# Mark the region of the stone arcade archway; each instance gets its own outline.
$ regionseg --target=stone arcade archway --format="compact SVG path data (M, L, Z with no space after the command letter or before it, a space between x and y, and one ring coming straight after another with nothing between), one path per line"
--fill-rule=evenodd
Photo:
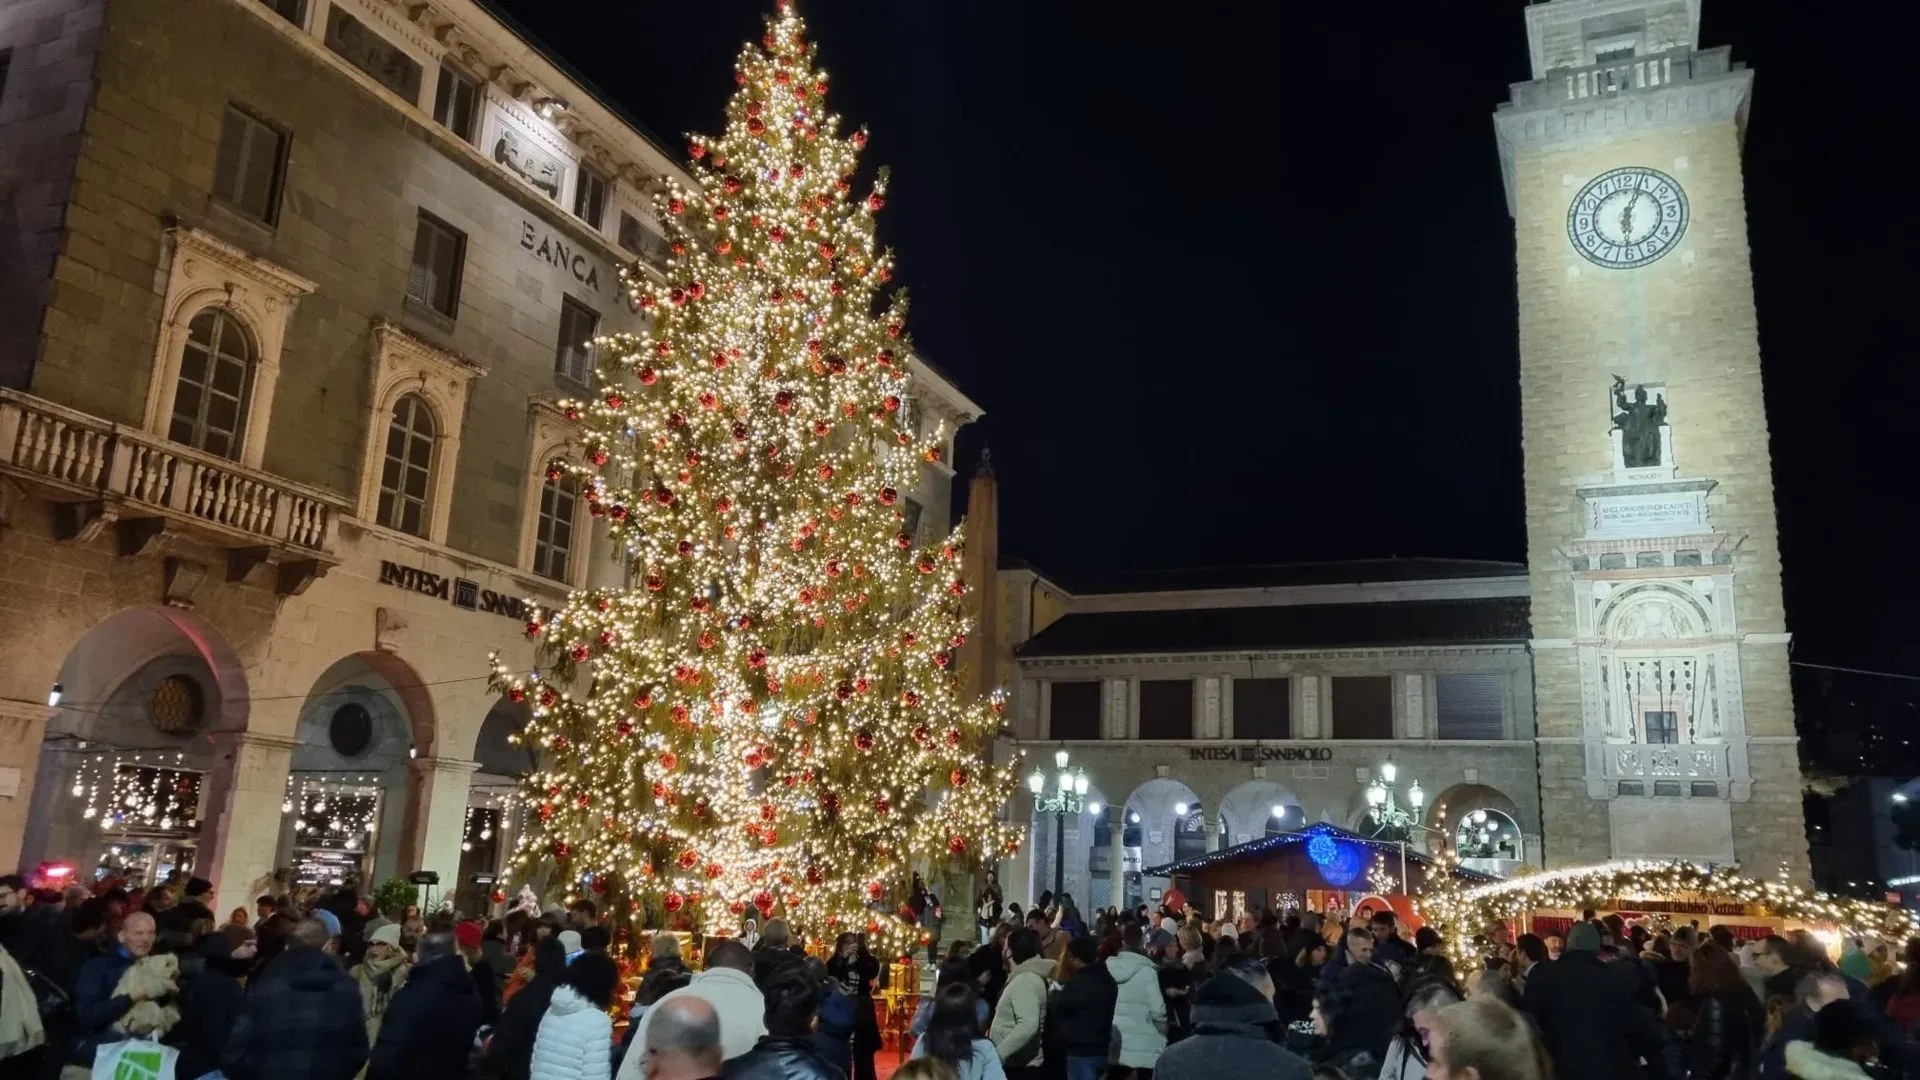
M480 726L474 754L477 770L471 778L462 830L461 852L455 904L463 912L490 908L491 885L473 881L475 875L497 877L510 866L518 837L525 825L519 791L520 782L535 769L535 759L530 749L513 738L526 727L531 708L503 697L496 699Z
M1221 848L1231 847L1270 835L1299 829L1309 823L1300 799L1289 787L1272 780L1248 780L1230 790L1221 800L1219 810Z
M1499 877L1509 877L1526 864L1539 864L1539 839L1517 802L1499 789L1483 784L1458 784L1438 794L1427 808L1424 824L1444 837L1449 849L1457 851L1466 867ZM1472 837L1462 832L1471 827ZM1475 820L1476 813L1485 820Z
M22 865L71 862L81 880L120 874L139 884L159 883L177 874L215 877L229 837L233 784L232 736L247 729L250 703L245 669L224 637L202 618L179 608L151 605L122 610L90 628L68 652L55 677L61 692L43 735L22 849Z
M433 757L436 738L435 712L427 687L412 667L392 653L372 649L340 658L319 675L302 703L297 722L276 865L295 885L359 885L363 893L389 878L416 870L421 843L415 824L422 801L414 760Z
M1204 853L1209 847L1206 810L1197 792L1181 780L1163 777L1145 781L1129 795L1126 805L1126 821L1129 829L1139 829L1139 858L1141 867L1157 866ZM1171 884L1170 879L1142 877L1140 901L1153 907Z

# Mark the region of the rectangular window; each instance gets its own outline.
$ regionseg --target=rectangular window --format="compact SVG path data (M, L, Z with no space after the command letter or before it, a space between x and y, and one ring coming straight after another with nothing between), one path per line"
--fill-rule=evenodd
M618 241L621 247L637 257L650 258L659 258L666 252L665 240L648 224L626 211L621 211L619 224Z
M536 529L533 572L558 581L567 581L578 490L576 483L571 477L543 483Z
M1233 730L1235 739L1282 740L1291 738L1290 713L1290 678L1235 678L1232 683L1233 703Z
M1389 740L1393 737L1392 681L1389 676L1368 676L1364 677L1336 677L1332 679L1332 738L1339 739Z
M904 500L902 530L917 543L919 539L923 508L917 500L909 497Z
M1646 711L1644 715L1646 739L1647 744L1674 744L1678 742L1677 711Z
M462 233L422 210L418 218L408 290L409 296L450 318L457 316L466 237Z
M1049 725L1048 738L1055 740L1091 740L1100 738L1100 684L1096 681L1054 682L1050 684Z
M573 210L574 214L596 230L601 228L608 191L608 180L585 166L579 169Z
M230 104L224 114L212 193L220 200L249 217L270 225L276 223L288 142L285 133Z
M563 297L560 332L556 348L555 371L558 377L568 383L583 388L589 387L592 367L592 339L596 336L600 317L597 313L569 297Z
M439 73L434 110L434 120L464 140L472 142L476 133L476 121L479 114L480 91L476 81L449 67L442 66Z
M1635 49L1632 45L1605 48L1595 51L1595 64L1606 64L1629 60L1634 57Z
M1444 739L1498 740L1504 738L1504 676L1492 673L1436 675L1437 738Z
M296 27L304 28L306 13L306 0L263 0L265 6Z
M371 30L336 4L330 8L325 37L327 47L384 86L411 103L418 103L422 80L422 66L406 53Z
M1191 739L1193 735L1193 684L1191 680L1142 680L1139 684L1139 739Z

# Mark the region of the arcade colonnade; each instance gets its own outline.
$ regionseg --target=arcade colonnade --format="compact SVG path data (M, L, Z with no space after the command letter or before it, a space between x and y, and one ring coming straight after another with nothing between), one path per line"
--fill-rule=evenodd
M294 596L248 585L182 580L179 560L107 560L85 589L59 596L0 628L0 867L69 863L82 880L118 871L138 883L160 882L179 869L213 880L225 909L247 905L261 892L358 879L365 891L394 876L430 869L440 875L436 899L460 888L462 905L471 911L488 889L471 879L496 873L510 856L517 819L512 792L533 761L511 738L525 718L486 689L490 651L531 659L517 604L456 605L434 576L397 574L378 534L358 536L360 553ZM558 602L552 587L494 566L446 568L493 594ZM13 608L66 568L9 558L0 563L35 581L4 583Z
M1147 766L1148 776L1140 779L1139 751L1080 744L1071 748L1075 763L1086 757L1089 785L1083 808L1061 824L1052 813L1037 812L1023 789L1014 812L1029 824L1028 843L1001 871L1004 897L1025 904L1054 889L1056 879L1082 910L1141 903L1157 906L1171 880L1143 875L1143 870L1325 822L1370 835L1364 789L1370 766L1251 766L1183 773L1166 764ZM1395 751L1403 769L1429 767L1422 775L1431 795L1408 847L1426 853L1438 847L1440 837L1472 867L1502 876L1542 863L1537 802L1519 785L1517 798L1501 788L1518 770L1448 770L1430 747L1400 741L1392 746L1342 745L1339 760L1382 762ZM1056 840L1066 859L1056 876ZM1044 746L1034 746L1031 754L1046 757Z

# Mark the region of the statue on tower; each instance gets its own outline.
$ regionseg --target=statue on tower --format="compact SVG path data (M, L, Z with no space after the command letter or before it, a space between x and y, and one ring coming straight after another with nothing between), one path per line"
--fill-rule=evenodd
M1613 398L1617 411L1613 417L1613 428L1622 431L1622 458L1626 468L1652 467L1662 464L1660 428L1665 424L1667 408L1663 394L1657 395L1654 403L1648 403L1645 385L1635 386L1632 401L1628 400L1626 382L1623 376L1614 375Z

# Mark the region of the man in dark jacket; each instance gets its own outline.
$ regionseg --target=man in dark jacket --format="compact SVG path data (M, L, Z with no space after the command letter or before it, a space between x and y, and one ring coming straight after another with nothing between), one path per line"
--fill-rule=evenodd
M106 953L86 961L78 975L74 1003L75 1041L70 1060L72 1064L91 1067L98 1045L125 1037L113 1033L114 1027L140 999L115 993L119 980L136 960L151 954L156 938L156 924L151 916L143 912L133 912L122 922L117 944Z
M726 1080L843 1080L845 1074L817 1051L813 1034L814 1018L820 1002L821 986L806 973L804 963L786 968L759 985L765 1001L764 1021L767 1031L748 1052L726 1062L722 1074Z
M246 1007L237 1019L225 1053L224 1071L234 1080L351 1080L368 1061L368 1047L362 1000L357 985L332 956L333 931L317 919L303 919L288 934L284 952L255 977L248 991Z
M229 925L202 940L192 957L182 961L179 1001L180 1019L168 1033L167 1041L181 1050L176 1075L196 1078L218 1069L237 1017L245 1010L246 998L240 979L250 967L258 944L250 927Z
M1569 931L1563 958L1531 968L1525 989L1526 1009L1538 1023L1558 1080L1614 1080L1649 1075L1658 1080L1683 1076L1678 1044L1667 1038L1654 1015L1633 1002L1633 982L1615 975L1599 958L1600 933L1591 923L1576 923ZM1643 1057L1653 1067L1645 1074L1638 1064Z
M454 932L447 929L435 929L423 934L416 948L414 963L405 985L393 995L370 1053L366 1080L463 1080L467 1072L468 1057L481 1016L481 1005L465 963L457 953Z
M1043 1032L1045 1061L1062 1060L1068 1078L1086 1074L1103 1075L1108 1056L1119 987L1106 964L1098 962L1098 942L1091 936L1083 936L1069 941L1068 950L1082 966L1050 998ZM1078 1059L1087 1059L1095 1064L1075 1065Z
M1839 972L1829 974L1816 972L1803 976L1795 992L1796 1005L1783 1016L1778 1031L1763 1045L1758 1076L1761 1080L1785 1080L1789 1075L1785 1062L1785 1047L1796 1041L1812 1042L1815 1032L1815 1017L1822 1008L1836 1001L1849 1000L1849 989Z
M545 937L535 944L533 975L526 984L505 1003L487 1048L486 1065L488 1074L506 1080L528 1080L532 1053L539 1026L566 966L565 950L553 937Z
M805 966L805 955L792 950L790 926L785 919L770 919L761 931L760 940L753 948L753 977L756 985L764 987L782 974L803 970Z
M1369 929L1357 928L1348 931L1347 948L1348 963L1333 990L1325 995L1324 1004L1329 1030L1329 1060L1357 1062L1363 1054L1377 1066L1401 1024L1402 1006L1394 976L1373 958L1374 938Z
M1237 962L1207 981L1193 1001L1194 1035L1164 1050L1154 1071L1155 1080L1218 1080L1223 1077L1260 1077L1264 1080L1308 1080L1312 1073L1308 1063L1272 1040L1272 1025L1278 1020L1272 1001L1274 990L1270 975L1255 962Z

